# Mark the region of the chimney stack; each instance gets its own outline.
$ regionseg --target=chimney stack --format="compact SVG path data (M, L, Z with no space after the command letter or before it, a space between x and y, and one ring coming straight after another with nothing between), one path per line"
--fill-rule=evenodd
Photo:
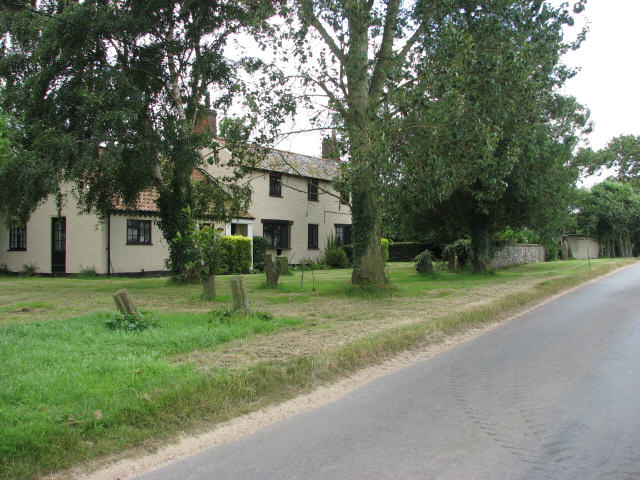
M195 128L195 133L203 133L207 131L211 132L215 135L217 135L217 115L215 111L210 109L210 96L209 92L205 92L205 108L199 113Z
M333 129L331 138L326 137L322 139L322 159L328 159L336 160L339 158L338 156L336 136L335 129Z

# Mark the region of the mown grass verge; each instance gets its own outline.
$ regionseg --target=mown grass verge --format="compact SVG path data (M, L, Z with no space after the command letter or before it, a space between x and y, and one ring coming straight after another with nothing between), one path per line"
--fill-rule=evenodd
M158 327L139 332L112 332L104 327L106 314L94 314L74 319L11 326L0 330L0 451L0 478L32 478L134 446L153 446L183 431L212 424L295 396L361 368L384 360L400 351L433 341L434 335L449 334L514 313L558 292L606 273L632 261L622 260L595 264L592 270L583 269L580 264L570 265L570 273L542 282L530 290L517 293L476 309L376 333L329 352L283 361L270 361L231 371L220 368L202 372L190 363L176 363L169 360L178 354L199 349L209 349L228 341L258 334L274 334L283 328L301 326L297 319L248 318L230 321L208 314L156 314ZM420 283L439 282L438 276L415 279ZM542 264L528 268L539 273L549 268ZM524 270L514 269L505 275L522 276ZM485 282L482 278L469 278L468 282Z

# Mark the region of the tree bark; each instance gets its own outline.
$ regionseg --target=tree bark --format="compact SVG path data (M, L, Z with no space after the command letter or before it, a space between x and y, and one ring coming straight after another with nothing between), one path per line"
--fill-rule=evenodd
M216 294L215 275L211 274L206 276L203 282L203 299L208 300L215 298Z

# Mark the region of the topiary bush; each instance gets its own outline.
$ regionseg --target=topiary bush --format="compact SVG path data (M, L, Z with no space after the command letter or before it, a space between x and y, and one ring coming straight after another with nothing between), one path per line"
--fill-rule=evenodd
M326 250L324 263L334 268L346 268L349 264L349 262L346 253L343 248L337 247L331 247Z
M416 263L416 269L418 273L423 274L429 274L434 272L431 252L427 249L421 253L414 258L414 262Z
M253 236L253 267L258 270L263 271L265 267L265 258L266 252L268 245L268 238L261 236Z

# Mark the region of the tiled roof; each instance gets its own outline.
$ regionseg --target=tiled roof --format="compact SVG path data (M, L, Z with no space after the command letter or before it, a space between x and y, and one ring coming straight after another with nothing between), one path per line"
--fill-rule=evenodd
M157 213L158 209L156 203L158 196L156 189L151 189L140 192L136 204L133 208L124 205L121 199L120 199L114 203L114 210L120 212L128 212L132 211L144 213Z
M307 177L330 181L334 179L338 173L339 161L278 150L272 150L266 156L257 163L257 168L271 171L275 171L297 176Z

